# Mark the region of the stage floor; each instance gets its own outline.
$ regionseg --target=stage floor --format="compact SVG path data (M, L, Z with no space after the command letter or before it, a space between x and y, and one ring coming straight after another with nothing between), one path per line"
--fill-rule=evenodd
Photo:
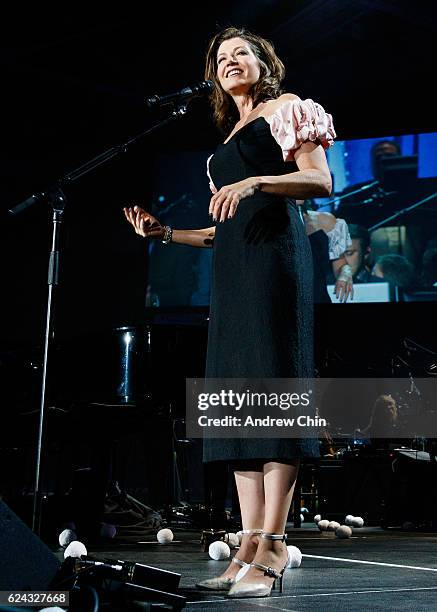
M196 581L219 575L227 565L227 561L213 561L201 550L199 532L174 530L175 539L170 545L160 545L150 536L144 543L126 544L119 542L89 547L89 555L138 562L181 573L181 593L187 597L187 610L204 611L245 611L268 610L328 612L364 610L389 611L415 610L415 612L437 610L437 534L368 528L356 529L351 539L340 540L329 534L321 534L312 522L299 529L288 528L288 543L299 547L304 556L300 568L287 570L284 579L284 593L265 598L256 598L235 600L227 599L223 594L198 590L195 586Z

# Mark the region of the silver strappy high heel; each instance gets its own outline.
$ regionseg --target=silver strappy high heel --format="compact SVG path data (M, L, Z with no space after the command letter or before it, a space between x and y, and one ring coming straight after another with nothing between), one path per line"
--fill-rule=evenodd
M269 586L263 583L242 583L238 580L235 580L228 593L228 597L234 598L253 597L263 597L271 595L271 591L276 587L276 580L279 580L279 590L281 594L283 591L283 582L284 572L288 563L288 557L287 562L282 569L279 571L274 568L255 562L246 565L250 567L254 567L263 571L265 575L274 578L273 584ZM262 532L261 536L263 539L280 541L284 542L287 538L287 534L273 534ZM240 580L242 577L240 574Z
M202 589L214 590L219 591L229 591L229 590L235 582L235 578L226 577L224 578L220 576L214 578L203 580L196 584L196 586ZM259 529L246 529L239 532L243 535L261 535L263 530ZM249 567L250 564L234 556L232 559L232 562L240 566L240 568Z

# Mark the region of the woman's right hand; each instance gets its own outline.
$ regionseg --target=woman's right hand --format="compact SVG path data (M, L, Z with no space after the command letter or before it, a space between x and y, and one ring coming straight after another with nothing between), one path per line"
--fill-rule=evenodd
M154 239L161 239L164 237L165 229L155 217L137 205L133 207L126 207L123 209L127 220L133 226L136 233L142 237Z

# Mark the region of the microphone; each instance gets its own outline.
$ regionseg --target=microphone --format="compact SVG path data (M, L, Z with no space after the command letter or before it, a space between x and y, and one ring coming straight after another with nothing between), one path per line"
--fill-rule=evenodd
M186 87L179 91L170 94L159 96L161 95L155 95L145 98L145 104L150 108L159 107L177 102L186 102L195 97L199 97L210 94L214 90L214 85L212 81L206 80L208 81L203 81L191 87Z
M75 558L79 558L83 555L87 555L87 550L85 546L82 542L78 541L72 541L67 547L64 552L64 559L67 559L69 557Z
M8 213L11 217L19 214L28 208L41 201L43 201L47 194L42 192L31 195L29 198L9 209Z
M373 194L370 197L362 201L361 204L372 204L376 202L379 202L381 206L381 204L380 201L383 196L384 198L384 195L378 192Z
M76 558L75 563L75 570L80 571L86 568L95 568L100 570L104 570L118 572L123 572L126 568L125 569L126 564L123 562L116 562L112 563L106 560L104 561L99 561L85 555L81 555L80 558Z

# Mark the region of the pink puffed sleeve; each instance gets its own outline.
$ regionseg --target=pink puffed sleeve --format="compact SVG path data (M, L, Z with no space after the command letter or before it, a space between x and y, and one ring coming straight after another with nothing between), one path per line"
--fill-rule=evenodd
M336 136L331 115L325 112L322 106L311 99L301 100L297 99L284 102L274 113L266 118L273 136L283 151L284 161L293 161L295 152L304 142L311 141L322 145L325 150L332 146Z
M213 182L211 177L209 168L210 160L212 159L213 155L212 155L208 157L207 162L207 175L209 179L209 185L210 189L213 194L217 193L217 190Z

